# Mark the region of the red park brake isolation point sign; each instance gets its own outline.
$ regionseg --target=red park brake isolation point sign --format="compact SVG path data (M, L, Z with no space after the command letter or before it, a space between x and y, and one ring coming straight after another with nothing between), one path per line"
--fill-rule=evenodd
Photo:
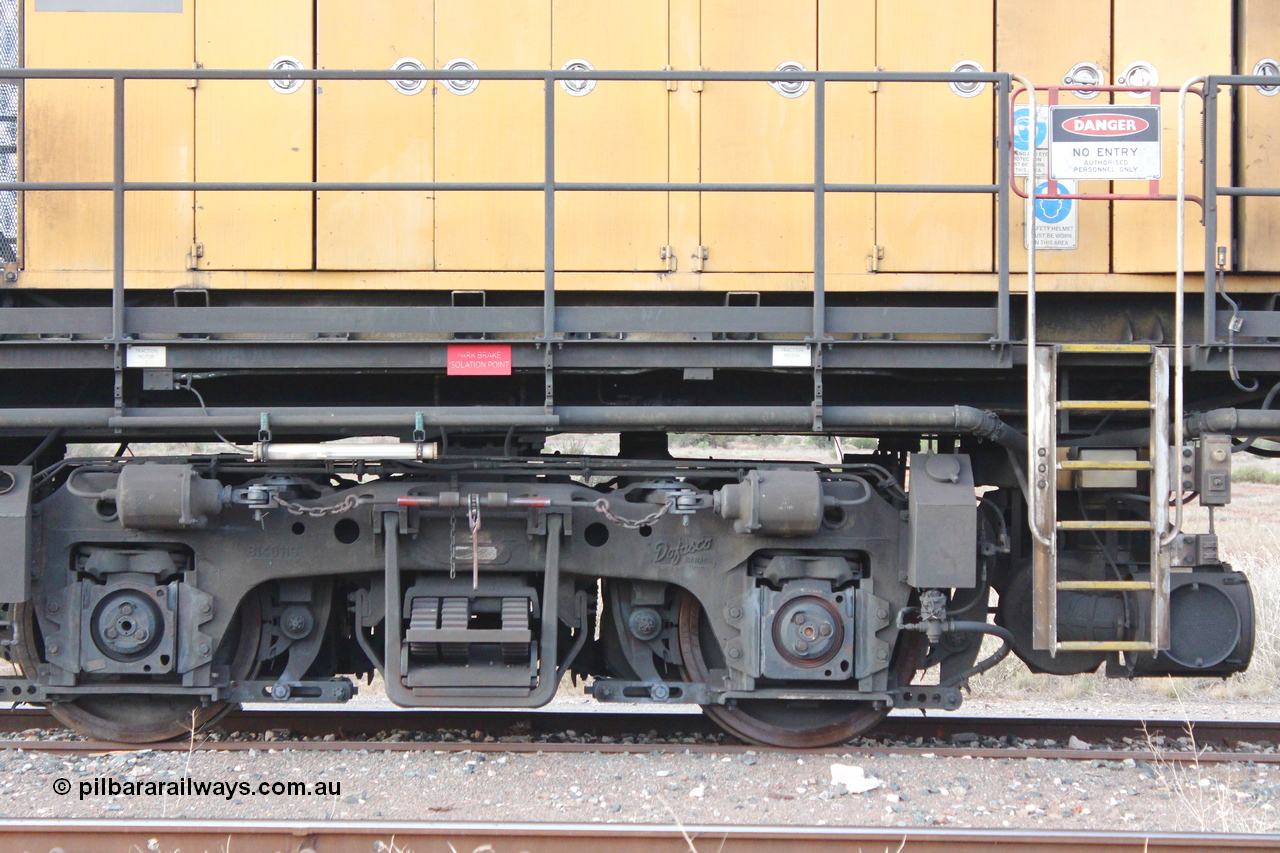
M510 345L487 344L450 344L447 350L447 374L453 376L507 376L512 374L512 349Z

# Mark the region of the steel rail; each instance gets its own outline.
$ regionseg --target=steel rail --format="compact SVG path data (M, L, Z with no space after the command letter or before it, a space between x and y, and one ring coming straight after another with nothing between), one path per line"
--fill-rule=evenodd
M277 853L282 850L322 850L328 853L367 853L371 850L433 849L520 851L531 853L679 853L702 849L734 853L829 853L833 850L882 849L905 853L984 853L996 849L1036 853L1200 853L1205 850L1275 850L1274 834L1137 832L998 829L963 829L647 824L485 823L406 821L219 821L89 819L54 820L0 820L0 852L59 849L65 853L100 853L103 849L218 850L234 849L238 853Z

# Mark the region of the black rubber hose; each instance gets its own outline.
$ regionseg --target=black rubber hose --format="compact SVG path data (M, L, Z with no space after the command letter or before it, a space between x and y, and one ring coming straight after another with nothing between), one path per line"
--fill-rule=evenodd
M968 669L954 675L938 686L944 687L955 687L972 677L985 672L996 666L1007 657L1012 649L1013 636L1010 631L1002 627L985 622L963 621L947 622L946 628L947 632L978 633L999 637L1002 641L1002 646L989 656Z

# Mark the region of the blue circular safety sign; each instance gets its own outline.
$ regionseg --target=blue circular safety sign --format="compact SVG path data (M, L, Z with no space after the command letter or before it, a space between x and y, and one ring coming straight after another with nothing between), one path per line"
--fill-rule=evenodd
M1048 224L1055 224L1063 221L1070 216L1074 203L1074 199L1045 198L1036 200L1036 220ZM1049 189L1049 182L1044 182L1037 186L1036 193L1047 193ZM1058 192L1063 192L1064 188L1059 184Z

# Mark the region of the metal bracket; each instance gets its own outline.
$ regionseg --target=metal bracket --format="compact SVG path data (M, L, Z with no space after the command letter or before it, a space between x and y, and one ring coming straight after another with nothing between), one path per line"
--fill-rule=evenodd
M934 685L905 686L890 694L892 706L896 708L907 708L957 710L963 702L963 697L959 688L951 687L941 687Z
M679 81L673 80L669 80L665 82L666 90L669 92L676 92L678 89ZM675 70L672 65L664 65L660 70L669 71Z
M872 80L874 81L869 81L867 85L869 93L875 94L879 92L880 85L878 80ZM885 68L881 66L875 66L873 69L874 72L881 72L885 71Z
M190 251L187 257L187 270L194 270L198 269L198 260L204 257L204 247L202 243L198 242L193 242L191 246Z
M630 681L618 679L596 679L591 688L591 693L598 702L608 703L663 704L712 704L711 689L707 683L679 682Z
M870 253L866 259L866 266L867 272L872 273L879 272L880 267L880 263L884 258L884 247L879 245L874 245Z
M358 688L346 677L326 680L278 682L269 680L259 680L239 682L221 691L221 699L232 702L302 702L345 703L357 694Z
M666 262L665 265L666 272L676 272L678 264L677 254L672 246L666 245L661 247L660 252L660 258Z
M424 443L427 439L424 423L424 412L415 412L415 425L412 437L413 443Z
M703 92L705 84L705 81L699 80L691 82L691 89L695 94L699 94ZM705 71L710 70L709 67L700 65L697 69L699 71Z
M257 442L272 442L272 435L269 423L269 414L263 411L260 415L260 425L257 437Z
M693 262L692 271L700 273L705 270L705 266L709 256L709 251L707 246L701 245L697 247L692 255Z

